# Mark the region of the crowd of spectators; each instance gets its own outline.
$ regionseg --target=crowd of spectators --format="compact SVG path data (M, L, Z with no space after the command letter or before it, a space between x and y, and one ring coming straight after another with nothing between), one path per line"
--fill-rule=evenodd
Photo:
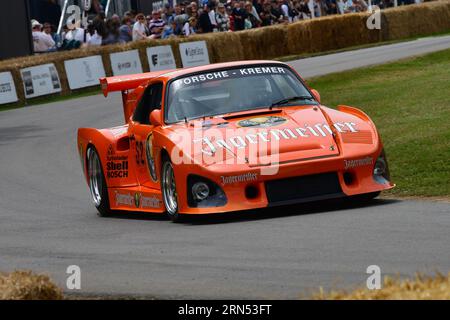
M317 18L326 15L341 14L368 11L368 0L229 0L225 3L215 0L199 0L200 2L184 2L173 5L165 4L161 10L155 10L149 15L130 11L125 13L123 17L116 15L106 19L100 6L96 15L84 29L79 22L64 27L62 34L57 34L55 26L46 23L42 25L36 20L32 20L34 47L36 53L66 50L87 46L97 46L149 39L165 39L171 37L181 36L188 37L194 34L203 33L237 31L256 28L278 24L287 24L301 20ZM394 6L394 0L373 0L372 4L377 5L381 8ZM419 0L402 0L402 4L414 3Z

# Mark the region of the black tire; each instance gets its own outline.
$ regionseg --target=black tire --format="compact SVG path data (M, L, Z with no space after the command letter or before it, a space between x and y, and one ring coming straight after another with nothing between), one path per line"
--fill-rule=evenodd
M185 216L183 214L179 214L178 210L179 208L178 203L178 199L176 191L175 175L174 174L173 166L169 158L166 155L163 159L161 169L160 179L162 196L163 202L166 209L166 215L170 218L172 222L181 222Z
M87 170L89 186L91 198L95 206L98 211L98 216L102 217L106 217L111 216L112 212L110 208L109 202L109 198L106 181L103 171L100 158L96 149L92 146L89 146L86 153L87 163Z

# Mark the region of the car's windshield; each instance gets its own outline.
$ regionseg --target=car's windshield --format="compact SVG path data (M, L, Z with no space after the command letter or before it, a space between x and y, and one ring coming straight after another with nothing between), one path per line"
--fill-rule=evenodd
M311 95L296 75L286 67L270 65L263 65L213 71L192 75L175 80L170 83L165 111L165 123L173 123L207 116L211 116L275 106L294 104L316 104Z

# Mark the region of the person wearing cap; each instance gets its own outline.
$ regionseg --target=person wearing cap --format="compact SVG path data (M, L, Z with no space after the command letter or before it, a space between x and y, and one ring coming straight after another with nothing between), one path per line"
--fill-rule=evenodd
M55 42L52 38L51 35L44 32L42 32L42 26L38 21L33 19L31 23L32 29L32 35L33 39L34 51L36 53L43 53L51 51L55 48Z

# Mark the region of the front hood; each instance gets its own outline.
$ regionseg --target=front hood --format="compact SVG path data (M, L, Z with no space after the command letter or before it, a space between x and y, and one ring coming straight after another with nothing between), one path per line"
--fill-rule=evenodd
M333 122L323 109L312 105L272 110L256 111L235 115L196 120L188 123L176 125L170 129L185 136L183 144L178 137L176 145L182 149L185 155L204 165L219 163L242 163L252 167L303 160L337 156L340 152L336 140L337 136L356 134L366 125L359 119L350 115Z

